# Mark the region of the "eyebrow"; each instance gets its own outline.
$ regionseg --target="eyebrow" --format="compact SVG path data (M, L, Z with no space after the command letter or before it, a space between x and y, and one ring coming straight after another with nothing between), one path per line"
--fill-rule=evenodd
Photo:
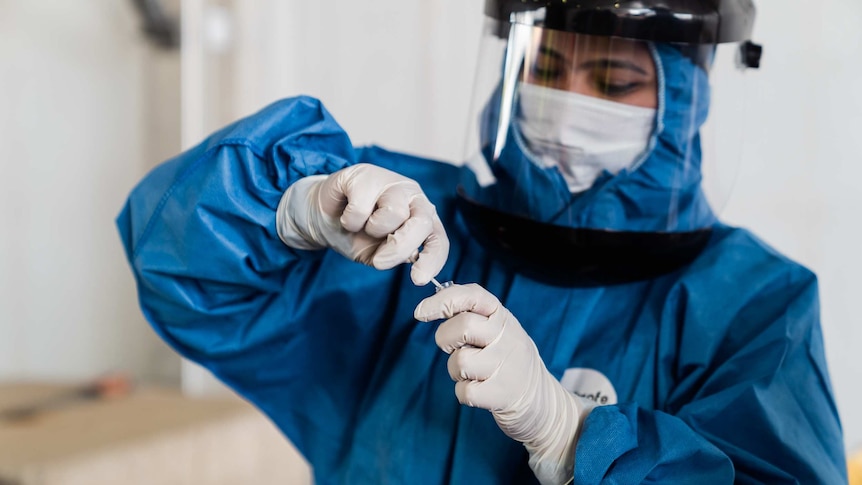
M555 60L566 63L566 59L563 55L556 51L546 46L543 45L539 47L539 52L544 55L551 57Z
M617 68L630 70L646 76L650 75L645 69L632 62L619 59L595 59L582 62L578 66L579 69L588 69L597 68L612 69ZM539 52L552 58L557 61L567 63L567 58L552 48L545 46L539 46Z

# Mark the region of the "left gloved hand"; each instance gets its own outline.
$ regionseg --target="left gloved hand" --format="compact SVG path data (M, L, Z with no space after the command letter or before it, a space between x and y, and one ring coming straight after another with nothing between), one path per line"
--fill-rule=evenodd
M414 311L415 319L426 322L446 318L436 332L436 344L449 355L448 370L456 385L456 395L461 404L490 410L499 427L509 436L524 444L530 455L529 465L542 484L565 484L572 480L575 447L581 424L595 404L569 393L547 370L534 343L515 317L491 294L479 285L453 285L420 302Z
M448 257L449 241L435 207L429 200L417 182L395 172L367 163L361 163L341 169L332 174L307 176L293 183L284 193L275 214L278 234L287 247L304 250L329 248L350 259L382 270L389 269L408 261L413 262L410 274L415 285L424 286L442 269Z

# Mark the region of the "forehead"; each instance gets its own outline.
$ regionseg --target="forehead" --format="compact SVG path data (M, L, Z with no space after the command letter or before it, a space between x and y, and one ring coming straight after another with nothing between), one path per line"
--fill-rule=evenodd
M639 56L649 56L649 50L645 42L614 37L595 36L537 28L533 36L533 45L549 48L562 55L592 53L596 54Z

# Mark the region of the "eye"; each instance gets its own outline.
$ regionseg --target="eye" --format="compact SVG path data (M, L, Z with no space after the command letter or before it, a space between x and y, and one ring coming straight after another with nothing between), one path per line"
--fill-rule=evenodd
M597 82L597 90L610 97L619 97L627 95L640 89L643 85L643 83L637 82L622 83L606 82L606 80L601 80Z
M593 82L596 89L601 93L609 97L622 97L637 91L645 86L647 82L634 78L631 74L619 69L612 69L608 70L598 70L593 73Z
M545 81L553 81L559 79L563 73L562 69L551 67L545 67L540 65L537 63L533 65L531 71L532 75L536 78Z
M548 56L540 55L533 64L531 68L531 74L536 78L547 81L551 81L559 79L563 74L562 63Z
M530 75L536 79L550 83L560 81L566 74L565 70L567 62L564 56L552 48L542 45L535 54L535 59L530 68Z

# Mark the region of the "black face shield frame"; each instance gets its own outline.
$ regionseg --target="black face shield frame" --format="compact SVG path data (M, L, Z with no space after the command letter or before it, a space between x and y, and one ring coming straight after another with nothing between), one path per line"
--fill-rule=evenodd
M537 0L486 0L485 14L500 21L508 21L513 13L545 10L544 28L600 36L612 36L652 42L692 44L717 44L744 41L750 39L756 15L756 10L751 0Z
M708 61L715 45L726 43L740 43L739 62L747 68L759 68L762 52L762 46L749 42L757 13L752 0L543 0L486 0L485 15L500 21L503 26L517 13L543 11L543 28L598 36L617 37L652 42L678 44L680 49L698 65L708 69Z

